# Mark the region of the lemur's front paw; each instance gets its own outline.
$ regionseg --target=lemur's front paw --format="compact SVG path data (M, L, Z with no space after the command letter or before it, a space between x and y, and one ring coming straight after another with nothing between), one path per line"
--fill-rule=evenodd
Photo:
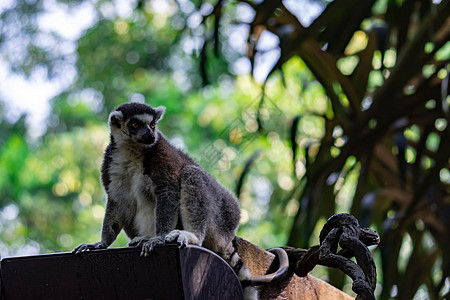
M141 237L135 237L129 242L129 246L142 247L142 244L150 240L152 238L144 236L143 236Z
M141 248L141 256L148 257L153 250L155 246L160 244L164 244L164 239L161 235L157 237L151 237L153 238L145 237L136 237L131 240L129 244L131 246L135 246Z
M189 244L200 245L199 241L196 235L188 231L182 230L173 230L165 237L165 241L168 243L176 241L179 246L181 247L185 247Z
M105 249L109 246L107 244L101 241L91 244L82 244L76 247L72 252L72 253L77 254L91 250L96 249Z

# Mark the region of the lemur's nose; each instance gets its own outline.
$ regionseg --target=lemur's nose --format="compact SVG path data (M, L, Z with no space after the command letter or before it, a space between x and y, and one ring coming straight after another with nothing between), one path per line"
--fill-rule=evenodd
M142 143L146 144L150 144L154 142L154 136L150 130L149 130L142 136L141 141Z

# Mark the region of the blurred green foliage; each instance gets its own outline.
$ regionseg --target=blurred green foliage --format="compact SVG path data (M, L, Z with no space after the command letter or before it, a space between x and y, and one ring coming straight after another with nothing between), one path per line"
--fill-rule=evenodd
M318 243L318 235L327 217L338 212L352 212L364 226L370 226L382 235L382 244L374 250L379 276L379 299L444 298L450 289L449 184L448 90L443 83L448 82L449 34L444 22L450 1L351 1L355 7L350 10L347 1L305 1L301 5L293 1L185 1L164 0L132 1L130 13L122 14L117 1L55 1L57 6L69 10L88 4L95 10L95 22L76 41L76 51L64 49L63 38L54 32L40 30L39 19L51 8L42 1L17 0L0 8L0 47L2 59L15 71L29 76L37 68L44 68L49 78L61 78L70 67L77 69L73 83L53 99L43 136L31 137L24 116L13 122L7 118L8 110L0 105L0 252L2 256L67 251L80 244L99 240L105 197L99 179L103 152L108 142L107 115L114 107L125 101L144 101L153 106L163 105L168 108L159 128L174 144L188 152L230 189L238 193L243 211L239 235L265 248L289 244L305 248ZM349 282L343 275L318 267L314 274L351 293ZM265 60L273 61L273 67L264 83L257 83L246 71L261 72L261 66L272 67ZM127 246L128 239L122 233L113 246Z

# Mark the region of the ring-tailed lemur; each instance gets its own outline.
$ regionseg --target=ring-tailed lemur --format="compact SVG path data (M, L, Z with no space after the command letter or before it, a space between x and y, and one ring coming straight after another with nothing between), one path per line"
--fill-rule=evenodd
M162 119L166 107L153 108L145 104L127 103L116 108L109 116L110 142L105 152L102 167L102 183L108 195L102 230L101 241L91 244L82 244L74 249L73 253L79 253L92 249L106 248L111 245L122 228L131 239L130 246L137 246L141 248L141 255L148 256L156 245L175 241L181 245L191 244L203 246L219 254L234 268L243 283L251 276L247 268L243 267L233 242L240 218L240 210L238 200L225 188L186 154L172 146L156 127L157 122ZM257 293L253 287L248 286L244 289L245 299L257 299Z

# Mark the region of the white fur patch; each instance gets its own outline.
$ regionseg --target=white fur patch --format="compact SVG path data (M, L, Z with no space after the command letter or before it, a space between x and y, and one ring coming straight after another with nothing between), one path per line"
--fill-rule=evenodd
M111 118L114 117L117 119L122 121L123 119L123 113L120 111L114 110L116 111L111 112L110 116L109 114L108 123L109 127L111 127Z
M126 218L134 218L134 224L138 235L151 237L155 236L155 216L154 218L155 203L153 199L148 199L145 194L153 194L153 185L151 180L148 176L143 174L143 170L138 158L134 157L131 153L117 152L113 157L109 167L109 171L111 183L108 188L108 192L111 196L120 206L124 206L123 211L130 212L135 212L135 216L123 216Z
M242 282L242 280L246 280L252 277L252 276L248 268L244 266L238 271L238 277Z
M230 264L232 267L237 266L235 265L239 262L240 258L238 254L239 253L234 253L230 259L229 265Z
M255 300L259 299L258 291L252 286L248 286L244 288L244 300ZM238 273L238 277L240 281L247 280L251 278L252 276L249 269L245 266L243 266L239 271Z
M134 223L139 236L141 236L154 237L156 234L154 212L154 205L150 204L146 204L148 205L143 205L143 207L139 207L139 205L138 205Z
M145 189L153 186L151 179L149 177L142 174L134 174L132 182L135 183L132 187L132 193L136 201L137 206L136 209L136 214L134 223L137 230L139 236L145 236L152 237L156 235L155 222L155 202L145 198L145 196L141 193Z
M157 115L159 115L158 119L155 121L158 121L162 119L164 115L166 109L167 108L163 106L159 106L155 108L154 109Z
M247 286L249 287L245 287L243 293L244 291L244 300L258 300L259 298L258 291L252 286Z

